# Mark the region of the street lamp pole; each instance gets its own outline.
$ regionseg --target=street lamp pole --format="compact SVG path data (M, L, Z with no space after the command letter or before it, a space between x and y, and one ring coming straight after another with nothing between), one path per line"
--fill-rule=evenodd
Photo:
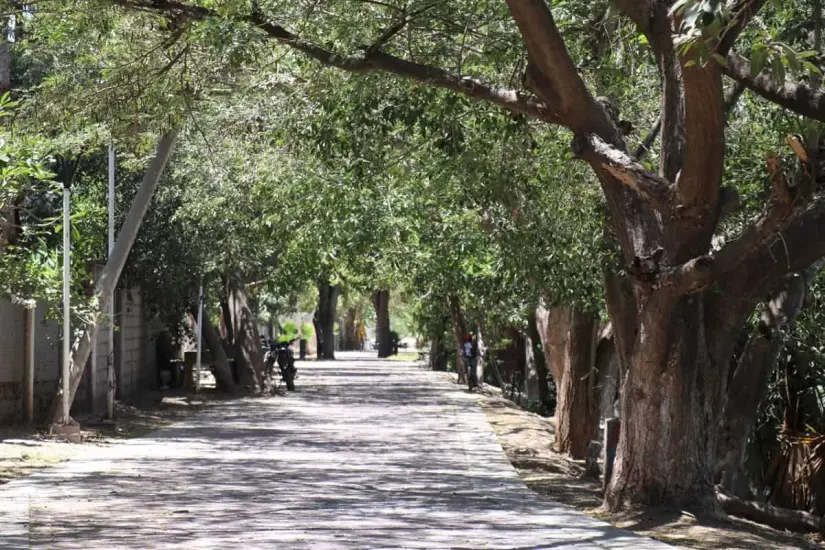
M70 367L71 355L70 294L71 269L70 212L70 183L64 183L63 194L63 339L62 384L62 404L63 414L62 423L67 425L70 415Z

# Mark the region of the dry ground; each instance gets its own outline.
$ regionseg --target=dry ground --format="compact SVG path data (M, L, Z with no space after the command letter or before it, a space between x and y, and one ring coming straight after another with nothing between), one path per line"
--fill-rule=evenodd
M599 510L602 500L600 482L578 479L583 470L583 463L572 461L552 451L551 447L554 439L554 426L550 420L523 410L488 387L479 395L478 400L508 457L525 483L536 492L579 509L592 516L610 522L614 525L683 548L696 548L706 550L737 549L767 549L774 550L823 548L822 540L783 532L734 517L727 521L696 516L687 512L669 511L638 513L607 514Z
M186 417L202 407L209 401L221 398L212 390L206 389L196 396L188 396L180 391L148 391L129 404L116 403L116 423L103 422L96 417L81 416L77 418L82 428L82 440L78 443L65 442L48 435L41 427L25 427L17 426L0 428L0 484L28 475L38 470L68 460L79 448L91 445L105 446L127 438L139 437Z

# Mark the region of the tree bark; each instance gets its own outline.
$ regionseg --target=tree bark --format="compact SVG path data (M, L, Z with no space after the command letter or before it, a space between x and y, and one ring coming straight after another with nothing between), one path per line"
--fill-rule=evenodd
M10 54L8 32L8 17L3 17L4 21L0 35L0 96L11 91L12 83L11 58Z
M224 274L221 278L223 291L220 298L221 318L221 336L226 346L230 349L234 349L234 343L233 318L230 303L230 297L229 278Z
M446 366L443 360L442 341L441 335L436 335L431 338L429 364L432 371L442 371L446 369Z
M318 359L329 360L335 360L335 343L334 326L336 317L337 303L339 292L339 287L330 285L328 282L322 282L318 284L319 296L318 308L316 312L316 331L318 347Z
M107 311L109 298L117 284L136 237L143 218L149 206L152 197L174 148L177 136L177 129L161 137L158 143L155 156L146 172L120 231L114 247L97 283L95 293L98 303L98 312ZM84 370L91 351L91 326L87 326L73 345L70 365L69 396L68 402L70 408L82 379ZM53 399L49 417L52 423L69 416L68 411L64 412L62 402L62 379L58 383L58 389Z
M356 308L350 307L345 312L341 329L341 349L348 351L354 351L362 349L360 348L357 332L357 325L358 317Z
M467 373L462 358L462 346L466 333L466 326L461 306L459 297L455 295L450 295L448 299L451 327L456 348L456 371L458 374L458 384L467 384Z
M599 403L599 416L604 419L618 416L617 408L621 378L618 357L616 350L615 337L612 325L608 324L599 336L596 351L596 370L598 374L597 388Z
M525 359L524 364L525 371L523 376L524 386L524 393L528 403L533 403L540 401L539 384L539 370L537 365L536 348L529 333L524 336L524 355Z
M585 459L590 441L597 439L599 423L598 407L597 374L595 367L598 320L594 315L573 309L570 318L569 336L566 343L564 371L558 389L557 428L556 435L557 451L568 454L575 459Z
M376 312L376 330L378 345L378 358L384 358L389 357L392 353L391 331L389 313L389 290L379 290L374 293L373 298L374 307Z
M22 197L18 197L5 201L0 207L0 254L7 246L15 244L19 236L21 225L19 210L18 206ZM8 35L8 17L5 17L0 35L0 96L11 91L12 83L11 60Z
M532 347L532 356L535 364L536 376L536 383L539 400L544 404L548 412L551 412L552 398L547 378L549 374L545 352L542 344L540 332L538 327L537 318L540 314L538 309L532 314L528 316L528 327L529 343Z
M483 386L484 382L484 374L486 365L487 353L487 347L485 341L486 328L483 315L480 317L476 337L476 358L475 367L476 381L479 387ZM521 355L523 358L523 347L519 350ZM516 333L521 337L520 333Z
M721 485L735 496L742 498L750 498L749 485L744 470L744 462L747 439L756 421L759 406L765 394L768 377L773 370L779 355L787 340L788 331L792 328L803 306L808 282L803 274L795 273L786 276L781 287L768 303L757 330L750 338L729 381L720 449L722 460Z
M789 530L797 532L812 532L825 533L825 518L803 511L785 509L761 503L746 501L719 490L717 497L723 510L728 514L764 524L780 530Z
M571 308L556 307L547 309L543 305L539 305L536 312L537 327L544 352L547 367L558 389L565 369L565 358L570 322Z
M577 459L585 458L590 441L597 437L599 421L599 376L596 363L597 340L599 324L595 316L572 307L557 307L548 309L540 304L536 311L536 326L544 351L549 370L554 379L557 390L557 400L554 414L557 428L556 441L557 450Z
M249 306L246 287L241 283L229 280L229 304L231 311L231 323L234 336L234 358L237 363L240 375L240 385L248 387L255 392L261 391L264 387L264 362L260 336L255 318Z
M210 351L212 362L212 372L215 377L217 389L223 392L231 394L236 392L238 389L233 379L231 369L228 358L225 352L224 347L218 332L212 324L208 315L204 311L202 331L204 342L207 347ZM191 308L192 315L197 315L197 308Z

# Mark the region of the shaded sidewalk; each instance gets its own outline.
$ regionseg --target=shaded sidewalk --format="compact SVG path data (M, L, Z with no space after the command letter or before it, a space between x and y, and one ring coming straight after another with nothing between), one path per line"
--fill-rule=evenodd
M289 396L218 403L187 420L143 438L108 447L87 448L70 462L0 487L0 548L37 548L132 549L181 548L363 549L382 548L462 549L619 548L662 549L669 547L618 529L536 495L523 484L508 461L472 396L434 374L404 363L375 361L364 356L341 354L346 359L332 363L299 363L298 391Z

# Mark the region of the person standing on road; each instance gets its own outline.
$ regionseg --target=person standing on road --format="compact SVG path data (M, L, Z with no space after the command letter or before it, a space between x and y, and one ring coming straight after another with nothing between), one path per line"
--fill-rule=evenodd
M462 361L466 371L469 390L471 391L478 385L477 380L476 366L477 362L477 348L475 343L471 334L468 333L465 337L462 347Z

